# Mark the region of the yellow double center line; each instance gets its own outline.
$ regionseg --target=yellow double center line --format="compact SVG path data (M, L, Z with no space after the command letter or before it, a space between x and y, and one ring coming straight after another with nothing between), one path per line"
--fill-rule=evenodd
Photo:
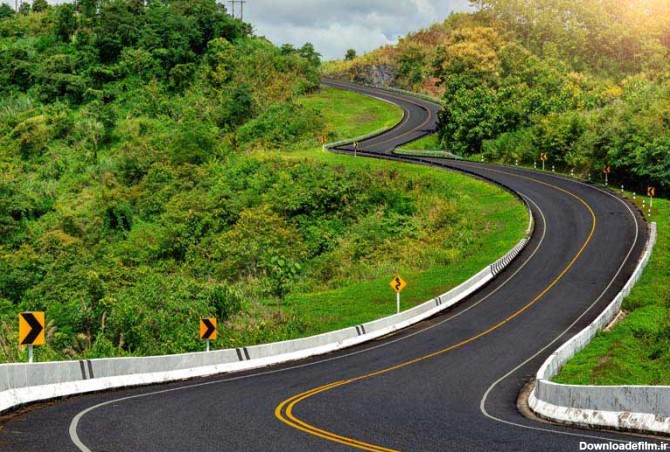
M590 243L595 233L597 222L595 213L591 206L583 199L574 193L554 185L532 178L498 170L486 169L489 171L528 180L549 187L573 197L586 207L592 218L592 226L588 237L572 260L552 282L529 303L508 317L477 335L451 346L397 365L366 374L352 379L340 381L321 386L296 395L280 403L275 410L275 416L282 422L294 428L320 438L366 451L383 451L388 452L394 450L347 437L316 427L297 418L293 413L295 406L301 402L317 395L352 383L384 374L424 361L434 358L466 345L497 330L523 313L538 302L542 298L558 283L575 264Z

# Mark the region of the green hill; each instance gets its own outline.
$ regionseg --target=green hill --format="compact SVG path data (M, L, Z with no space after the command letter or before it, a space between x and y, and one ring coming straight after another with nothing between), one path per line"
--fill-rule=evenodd
M54 7L40 1L16 14L0 7L0 358L0 363L26 359L17 346L17 313L22 311L46 310L48 346L36 349L37 360L160 354L203 350L197 336L199 316L217 316L220 325L216 349L291 338L386 315L387 280L399 270L410 283L405 307L460 282L515 245L528 221L524 209L511 195L466 177L426 169L322 153L319 141L372 131L399 121L402 112L377 100L318 88L319 55L311 45L277 47L253 34L249 25L232 18L213 0L178 0L159 2L83 0ZM484 193L478 199L461 190Z
M486 159L532 165L544 151L550 155L550 164L560 169L572 170L586 178L601 179L603 166L612 165L612 179L640 192L648 183L670 190L670 4L664 0L605 1L595 0L541 0L530 2L511 0L481 0L473 3L479 8L475 13L453 15L444 22L405 37L395 46L387 46L352 60L328 63L323 69L330 75L375 84L385 84L444 97L446 109L441 118L440 147L465 156L484 154Z

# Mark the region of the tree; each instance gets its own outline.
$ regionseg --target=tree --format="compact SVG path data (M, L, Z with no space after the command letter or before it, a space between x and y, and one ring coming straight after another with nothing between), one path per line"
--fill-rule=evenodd
M80 0L77 4L81 13L85 19L89 20L94 20L98 10L98 0Z
M11 17L14 16L15 13L11 6L3 2L0 6L0 21Z
M345 56L345 60L350 61L354 60L356 58L357 54L355 49L348 49L346 52Z
M69 42L72 36L75 32L77 28L77 21L75 15L75 7L71 4L64 4L58 8L56 16L55 31L57 36L64 42Z
M273 293L279 300L279 313L281 316L281 306L287 294L289 293L294 281L302 269L301 265L297 262L293 262L283 256L276 256L276 255L271 258L269 265L264 265L272 286Z
M45 11L50 7L47 1L48 0L35 0L33 1L32 10L34 12L41 12Z
M98 160L98 148L105 131L104 125L100 122L93 118L88 117L79 122L77 126L83 138L84 142L90 143L93 152L92 159L96 164Z
M308 61L311 65L315 67L319 67L321 63L321 55L317 52L312 44L308 42L303 45L299 50L299 54Z
M280 51L282 55L289 55L295 53L296 51L295 47L291 44L288 43L284 44L280 47Z

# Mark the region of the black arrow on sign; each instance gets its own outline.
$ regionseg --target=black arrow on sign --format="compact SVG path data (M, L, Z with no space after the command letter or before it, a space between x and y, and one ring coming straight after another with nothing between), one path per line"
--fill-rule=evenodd
M28 324L31 328L30 333L25 337L21 343L21 345L32 345L44 328L32 313L21 313L22 317Z
M216 327L211 323L210 319L202 319L203 324L207 327L207 329L204 334L202 338L205 339L210 339L212 335L216 330Z

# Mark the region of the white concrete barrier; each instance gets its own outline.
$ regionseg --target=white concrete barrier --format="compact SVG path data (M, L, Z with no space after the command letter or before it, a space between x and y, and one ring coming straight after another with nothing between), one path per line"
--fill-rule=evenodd
M567 385L555 383L549 380L555 377L569 360L590 343L594 336L609 324L620 311L621 305L641 276L651 256L656 239L656 223L651 223L649 238L642 257L635 271L625 286L612 302L592 323L564 344L545 361L536 375L536 385L529 397L529 405L534 412L541 417L562 423L593 427L607 427L626 431L670 433L670 386L611 386Z

